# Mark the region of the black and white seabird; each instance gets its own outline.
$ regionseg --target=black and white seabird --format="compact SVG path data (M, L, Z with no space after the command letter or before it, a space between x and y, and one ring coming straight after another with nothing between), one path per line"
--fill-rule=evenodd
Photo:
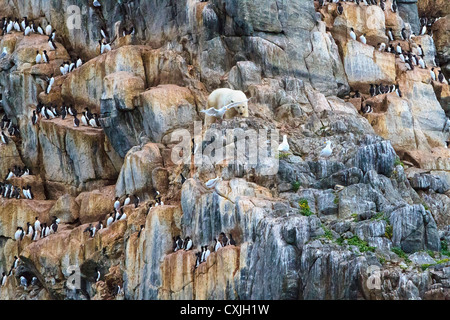
M106 223L107 227L111 225L114 221L115 220L114 217L114 213L110 213L110 216L108 218Z
M115 210L119 210L120 206L120 204L119 197L116 197L115 200L114 204L114 208Z
M15 234L15 236L14 236L16 241L19 241L23 239L24 233L24 232L22 227L17 227Z
M441 70L439 70L438 73L439 73L438 75L438 79L440 83L444 83L445 78Z
M361 110L363 114L367 114L372 112L373 110L371 106L372 105L367 104L363 106Z
M217 252L222 246L222 245L215 237L214 241L215 241L214 251Z
M81 123L85 126L88 126L88 121L86 116L86 112L84 111L82 111Z
M183 183L187 180L186 179L183 175L184 174L180 173L181 180L181 184L185 184Z
M406 40L407 39L406 30L405 28L402 28L401 32L401 36L402 40Z
M367 44L367 40L366 39L365 34L364 34L360 36L359 39L361 43L366 44Z
M22 286L26 291L27 289L27 281L25 277L23 276L21 276L20 279L20 286Z
M340 16L341 14L342 16L344 9L341 3L339 2L337 7L337 11Z
M79 127L80 123L80 120L76 117L78 116L74 116L73 123L74 121L74 127Z
M127 194L123 204L123 206L126 206L130 204L131 200L130 196L128 195L130 194Z
M57 48L57 47L53 40L51 35L50 34L48 41L49 46L51 51L55 51Z
M140 238L140 236L142 232L143 231L145 226L143 224L142 226L141 224L140 229L138 233L137 238Z
M185 250L187 251L191 249L193 245L192 239L189 237L187 237L185 241Z
M49 63L49 58L47 54L47 52L45 49L43 52L42 58L44 62L45 63Z
M100 280L101 274L97 267L95 267L95 282L98 282Z
M351 30L349 34L352 39L356 41L356 33L355 33L353 28L351 28Z
M396 13L397 9L397 5L395 0L394 0L391 5L391 11L395 13Z
M140 199L135 193L133 196L134 200L134 204L135 208L138 208L140 203Z

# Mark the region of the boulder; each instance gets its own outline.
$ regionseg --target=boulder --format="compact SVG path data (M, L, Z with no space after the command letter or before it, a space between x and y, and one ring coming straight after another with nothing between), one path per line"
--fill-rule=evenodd
M104 220L106 216L110 213L114 211L114 186L109 186L98 190L94 190L90 192L82 192L74 199L79 208L79 219L82 224L89 223L96 223L100 220Z
M140 148L136 147L132 148L127 154L124 160L124 164L117 180L115 192L117 196L122 196L126 194L137 194L147 198L155 192L153 183L152 174L153 170L159 167L163 167L163 160L157 144L149 143Z
M399 247L407 253L412 253L421 250L425 250L440 251L440 246L439 237L436 224L430 212L425 210L422 205L414 205L412 206L406 206L395 211L390 215L390 219L393 229L393 234L392 241L394 247Z
M190 90L185 88L174 85L161 85L140 94L139 98L142 106L140 110L142 116L145 133L155 142L160 142L163 136L175 128L186 127L190 125L196 118L196 106L194 98Z

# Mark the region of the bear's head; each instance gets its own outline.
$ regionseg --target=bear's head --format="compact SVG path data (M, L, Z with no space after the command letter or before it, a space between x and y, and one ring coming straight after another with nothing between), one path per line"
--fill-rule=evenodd
M246 102L242 102L242 103L236 106L234 106L234 108L237 112L240 115L238 116L248 117L248 107L247 100Z

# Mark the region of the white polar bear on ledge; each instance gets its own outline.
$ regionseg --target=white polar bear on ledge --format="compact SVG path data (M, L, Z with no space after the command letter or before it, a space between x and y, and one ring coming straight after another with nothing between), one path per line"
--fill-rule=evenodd
M238 90L234 90L227 88L220 88L213 91L209 96L207 102L207 109L214 107L215 109L219 109L229 104L242 101L239 105L227 110L224 116L224 119L230 119L236 117L236 116L247 117L249 116L248 109L248 100L244 92ZM215 122L216 118L211 116L205 115L205 123L207 126Z

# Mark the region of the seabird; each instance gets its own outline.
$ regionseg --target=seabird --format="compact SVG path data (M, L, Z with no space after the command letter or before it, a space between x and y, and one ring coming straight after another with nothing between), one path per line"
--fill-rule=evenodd
M135 208L138 208L140 203L140 198L135 194L133 195L134 199L134 204Z
M95 114L94 117L89 120L89 123L92 127L97 128L98 126L97 122L95 118Z
M320 157L327 158L332 155L331 141L326 141L326 146L320 153Z
M36 64L40 64L42 61L42 55L38 52L40 51L37 51L36 60L35 58Z
M8 173L5 179L6 180L8 180L15 176L15 174L10 170L12 169L8 169Z
M44 35L44 31L41 26L40 23L37 28L37 30L39 34Z
M140 236L142 232L143 231L145 226L143 224L142 226L141 224L140 229L138 233L137 238L140 238Z
M206 249L207 246L206 245L204 246L199 247L201 248L201 263L205 261L205 257Z
M187 251L191 249L193 244L192 239L189 237L187 237L187 241L185 249Z
M187 180L186 179L183 175L184 174L180 173L181 180L181 184L185 184L183 183Z
M85 111L83 111L82 114L81 121L84 126L88 126L88 124Z
M425 35L427 30L427 28L426 24L424 24L421 29L420 35Z
M32 31L30 26L26 26L26 27L23 34L25 35L23 36L29 36L29 35L31 32Z
M23 276L21 276L20 279L20 285L23 286L26 291L27 289L27 281L25 277Z
M114 221L114 213L110 213L110 215L107 220L107 226L111 225Z
M422 57L424 57L423 49L421 45L419 44L417 48L418 55Z
M126 198L125 198L123 206L126 206L130 204L131 200L129 194L126 194Z
M390 40L390 41L394 41L393 32L392 33L392 28L390 28L388 32L388 36Z
M349 34L352 39L355 40L356 40L356 35L353 28L351 28L351 30Z
M213 107L210 108L205 110L201 110L200 112L204 113L209 116L216 117L214 118L222 119L227 110L237 106L250 100L251 99L248 99L243 101L237 102L231 102L230 104L226 105L219 109L217 109Z
M94 0L93 5L95 7L101 7L101 5L99 1L98 0Z
M373 97L375 96L375 89L373 84L370 84L370 87L369 92L372 98Z
M439 75L438 73L438 78L439 82L444 83L445 78L441 70L438 71Z
M114 208L115 210L119 210L120 206L120 204L119 197L116 197L115 200L114 204Z
M337 11L339 15L342 15L344 10L341 3L339 2L337 7Z
M57 48L57 47L53 40L51 36L50 35L48 42L49 46L51 51L55 51Z
M80 123L79 119L75 116L74 117L74 121L73 119L74 125L74 127L79 127Z
M14 236L16 241L22 240L23 236L24 236L24 232L22 228L21 227L17 227L15 234L15 236Z
M44 62L45 63L49 63L49 58L47 54L47 52L45 49L43 52L42 58Z
M2 54L1 52L0 59L2 59L7 56L8 52L7 53L7 48L5 47L3 47Z
M431 68L430 73L431 79L434 81L436 81L436 75L434 71L434 68Z
M39 219L38 221L38 217L35 217L35 221L34 226L35 230L41 231L41 225Z
M397 83L396 87L396 91L395 89L396 94L400 97L402 97L401 90L400 92L399 86Z
M281 152L288 152L290 148L287 140L287 135L283 135L283 139L282 143L278 146L278 151Z
M216 242L215 244L214 251L217 252L222 246L222 245L215 237L214 241Z
M210 252L209 248L205 245L205 250L206 248L204 259L204 260L206 263L208 256L209 258Z
M216 178L208 180L205 184L206 187L210 189L215 188L215 186L223 179L220 177L216 177Z
M406 40L407 36L406 35L406 29L404 28L402 28L401 32L401 36L402 40Z
M47 36L51 36L52 32L52 27L49 23L46 27L45 32Z
M391 11L395 13L396 13L397 9L397 5L395 0L394 0L391 5Z
M359 38L361 43L362 42L363 44L367 44L367 41L365 37L365 34L361 35Z
M424 60L423 61L422 57L420 57L418 63L421 68L424 69L426 68Z
M95 270L96 274L95 282L98 282L99 281L101 276L100 272L96 266Z
M361 110L362 110L363 114L371 113L373 110L371 106L372 105L367 104L363 106Z

